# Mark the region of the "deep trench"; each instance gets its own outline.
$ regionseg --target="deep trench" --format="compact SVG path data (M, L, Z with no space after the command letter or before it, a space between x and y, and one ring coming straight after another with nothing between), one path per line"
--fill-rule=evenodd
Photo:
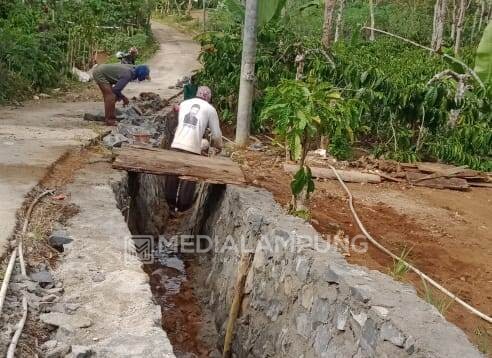
M167 334L177 357L220 357L221 344L213 315L205 303L208 293L203 284L203 275L196 275L197 272L203 270L211 258L210 242L200 239L203 227L209 215L221 199L225 186L197 183L193 191L192 205L189 209L182 211L174 208L172 202L176 198L169 195L169 190L166 186L170 181L171 177L136 173L129 173L115 190L119 207L126 219L130 231L136 240L152 240L151 255L140 253L143 269L148 274L151 289L155 303L161 307L161 319L162 327ZM199 259L197 255L202 255Z

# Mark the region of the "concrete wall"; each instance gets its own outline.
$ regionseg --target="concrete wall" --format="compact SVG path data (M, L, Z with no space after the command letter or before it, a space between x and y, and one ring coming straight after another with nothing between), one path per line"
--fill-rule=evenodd
M396 282L384 274L347 263L339 253L331 250L321 253L307 247L298 238L316 236L315 230L300 219L285 215L266 191L254 189L245 189L229 186L201 229L202 233L217 239L214 255L201 255L200 259L206 279L207 303L214 312L219 332L223 335L233 293L240 255L230 248L243 237L247 247L255 249L255 255L246 284L246 293L233 344L233 352L239 357L447 357L480 357L463 332L443 318L435 308L418 297L412 287ZM326 244L320 240L319 247L327 249Z

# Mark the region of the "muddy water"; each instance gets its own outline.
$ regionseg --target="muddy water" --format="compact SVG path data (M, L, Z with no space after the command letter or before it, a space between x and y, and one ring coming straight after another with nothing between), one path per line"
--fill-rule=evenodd
M154 263L144 265L145 272L149 275L151 288L156 303L161 307L162 319L162 327L166 332L173 346L174 352L178 358L183 357L211 357L217 355L217 350L213 348L216 340L205 333L214 324L208 313L204 312L203 305L193 292L193 271L196 266L196 260L188 255L184 255L161 247L154 252ZM176 234L176 229L179 225L180 219L171 219L168 225L166 236Z

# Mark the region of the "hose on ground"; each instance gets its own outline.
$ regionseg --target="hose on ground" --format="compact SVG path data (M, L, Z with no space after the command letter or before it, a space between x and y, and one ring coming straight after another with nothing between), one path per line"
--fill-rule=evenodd
M19 261L22 275L26 277L26 268L23 253L23 248L22 244L23 238L26 234L31 214L36 204L45 196L54 192L53 190L46 190L40 194L33 200L28 209L25 216L20 238L18 243L18 247L14 248L4 277L0 291L0 315L1 313L11 275L15 264L17 253L19 253ZM7 358L13 358L15 353L16 347L26 321L28 312L27 296L25 292L23 292L22 304L23 310L23 314L12 339L7 354Z
M5 273L0 291L0 314L1 314L7 291L8 286L15 263L18 249L16 248L15 247L12 253Z
M371 236L362 223L354 207L352 194L333 166L329 165L330 169L332 170L348 196L350 209L355 220L358 226L367 239L376 247L394 259L404 264L408 268L414 272L423 280L427 282L437 289L468 310L482 319L492 324L492 317L487 315L473 307L442 286L417 268L396 255L386 248Z

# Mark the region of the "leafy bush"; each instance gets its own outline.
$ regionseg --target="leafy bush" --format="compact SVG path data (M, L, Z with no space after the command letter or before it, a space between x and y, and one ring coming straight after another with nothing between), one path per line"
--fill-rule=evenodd
M147 49L155 49L149 29L150 3L135 0L125 1L101 0L71 1L51 1L33 0L26 2L19 0L0 3L0 67L2 74L0 101L5 101L12 98L18 98L33 91L41 91L58 85L61 79L67 75L72 64L85 69L92 65L92 58L95 51L113 52L135 46L144 49L144 55Z
M272 91L280 91L296 75L295 56L302 52L306 57L304 72L311 83L322 86L330 82L345 98L356 103L358 117L341 126L334 118L330 134L330 152L340 158L347 158L354 141L360 141L372 147L375 154L405 161L436 159L480 169L492 170L491 115L491 93L481 89L473 79L467 79L466 88L463 98L457 98L457 81L450 79L430 80L437 74L448 69L465 74L464 69L442 57L389 37L379 36L373 43L366 40L359 29L367 20L367 4L361 1L350 2L344 13L344 37L327 52L320 49L322 8L312 7L299 13L302 1L291 1L284 17L261 28L258 35L256 97L255 95L253 130L276 129L275 117L267 120L259 114L272 105ZM210 84L215 92L215 103L225 119L232 123L237 109L241 56L240 17L235 16L227 0L218 7L214 16L215 28L224 30L201 35L203 69L199 75L199 82ZM378 3L376 14L378 25L423 43L430 41L430 29L432 22L432 4L428 2L408 5L401 3ZM473 64L474 50L465 46L462 59L469 65ZM285 97L292 103L299 103L303 98L291 98L297 91L275 95ZM454 123L450 121L452 114L456 117ZM320 105L321 112L327 110Z

